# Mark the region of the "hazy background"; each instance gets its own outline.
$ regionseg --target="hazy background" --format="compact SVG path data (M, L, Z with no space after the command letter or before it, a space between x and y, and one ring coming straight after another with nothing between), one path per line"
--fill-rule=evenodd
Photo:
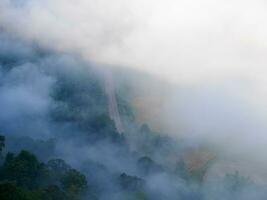
M0 26L5 30L10 32L27 41L34 42L44 47L59 51L80 55L86 60L102 64L130 68L153 75L166 82L174 85L169 92L161 92L165 87L151 84L148 90L154 89L151 93L155 99L165 97L160 103L148 101L144 106L152 119L161 122L160 126L171 134L179 137L182 135L196 142L203 141L210 143L218 148L228 156L244 158L248 161L253 160L263 166L267 165L265 156L267 140L266 130L267 100L266 80L267 28L267 6L264 0L231 0L183 0L179 1L169 0L142 0L130 1L116 0L112 1L106 0L81 0L77 1L67 0L33 0L21 1L1 0L0 5ZM46 87L54 80L46 79L36 81ZM40 103L39 109L46 106L46 102L40 101L34 101ZM138 82L136 78L136 87L143 87ZM145 99L145 93L140 95L140 99ZM25 66L25 70L29 70L30 66ZM7 85L6 92L11 92ZM156 106L157 112L153 112Z

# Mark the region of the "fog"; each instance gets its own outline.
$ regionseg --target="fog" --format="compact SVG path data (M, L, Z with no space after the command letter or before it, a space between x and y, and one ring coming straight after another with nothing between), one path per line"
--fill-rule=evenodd
M160 130L177 139L183 138L187 145L197 148L207 144L215 149L216 154L221 159L259 181L265 183L264 168L267 164L265 156L267 140L266 132L267 102L266 78L267 32L267 4L261 0L250 1L210 0L183 0L179 1L169 0L138 0L134 1L82 0L77 1L65 0L29 0L25 1L13 0L1 0L0 5L0 28L8 34L2 34L0 53L11 57L16 51L16 58L35 59L36 51L27 45L31 44L58 53L60 59L52 57L39 60L36 69L36 63L17 63L21 67L13 69L4 75L1 68L0 110L6 115L0 115L1 130L16 133L23 127L29 136L37 138L36 130L42 130L41 138L48 138L54 130L58 130L59 134L67 130L76 130L75 125L64 124L64 128L57 129L50 123L48 115L51 107L55 106L50 92L56 87L56 79L53 74L61 73L67 75L77 72L77 80L87 66L93 63L95 68L102 66L113 66L122 74L121 70L128 70L126 78L119 75L117 81L131 79L130 85L136 92L132 98L140 103L136 107L141 123L149 123L154 130ZM86 152L97 161L97 151L101 149L100 144L87 149L79 149L78 152ZM114 154L106 158L114 170L123 170L118 165L122 160L113 160ZM62 58L62 54L75 55L83 60L82 67L78 67L76 60L67 56ZM143 81L144 78L133 74L138 71L156 79L152 81ZM212 169L211 177L216 176L218 169L224 170L225 162ZM76 159L66 156L62 150L58 154L67 158L75 165L79 166ZM165 176L151 178L151 182L171 180ZM5 39L9 34L19 39L20 42ZM77 145L70 142L70 152ZM124 168L131 169L126 163L132 163L126 159ZM37 119L33 128L31 122L32 118ZM109 146L101 151L107 153ZM15 120L17 125L10 126Z
M3 0L1 4L1 25L10 31L15 32L27 39L37 41L46 46L63 51L78 52L86 58L95 60L99 62L117 64L128 67L132 67L158 75L168 80L180 83L191 83L197 81L219 81L226 79L240 79L246 81L260 81L254 79L263 79L262 75L264 71L266 48L267 41L265 35L267 30L265 21L266 15L266 3L260 0L252 1L224 1L220 0L214 1L208 0L198 1L194 0L177 2L172 0L164 1L160 0L154 1L149 0L143 1L125 2L120 0L112 1L102 0L97 2L82 0L75 2L69 0L47 1L15 1Z

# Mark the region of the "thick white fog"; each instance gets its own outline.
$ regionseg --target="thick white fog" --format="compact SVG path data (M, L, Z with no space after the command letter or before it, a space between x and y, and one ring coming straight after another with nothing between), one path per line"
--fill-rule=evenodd
M35 42L42 46L63 52L78 54L84 58L98 63L136 69L156 76L181 88L168 97L165 104L159 114L165 119L164 124L173 134L184 134L198 140L208 140L217 146L222 147L228 154L247 156L265 163L264 155L266 151L267 139L267 102L266 76L267 72L267 3L263 0L179 0L137 0L133 1L115 0L55 0L31 0L23 1L1 0L0 5L0 27L26 40Z
M143 1L139 0L127 2L120 0L111 1L103 0L98 1L86 0L73 1L69 0L45 1L36 0L18 1L3 0L0 4L1 14L1 26L30 40L37 41L46 46L64 51L71 51L82 54L86 58L100 62L118 64L123 66L132 67L158 75L168 80L180 83L191 83L195 81L218 81L228 79L237 79L244 81L264 81L266 47L267 43L266 35L267 31L266 12L267 6L265 2L260 0L252 1L242 1L204 0L200 1L194 0L183 0L179 1L169 0Z

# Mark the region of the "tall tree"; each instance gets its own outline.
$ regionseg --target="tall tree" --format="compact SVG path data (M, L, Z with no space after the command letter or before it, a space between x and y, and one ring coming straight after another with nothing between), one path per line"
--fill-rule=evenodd
M5 146L5 136L0 135L0 154Z

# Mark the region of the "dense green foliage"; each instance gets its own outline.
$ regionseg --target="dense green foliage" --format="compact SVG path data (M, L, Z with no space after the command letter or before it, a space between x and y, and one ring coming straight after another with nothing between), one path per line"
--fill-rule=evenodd
M70 169L72 170L69 170L62 176L60 181L63 189L66 193L71 199L76 199L77 197L77 196L81 195L86 192L87 188L87 182L85 176L83 175L79 172L74 169Z
M43 172L44 165L38 161L36 157L32 154L26 151L21 151L16 157L13 153L8 153L6 156L5 161L2 167L1 172L1 178L5 180L16 181L19 186L25 187L30 189L34 189L38 187L37 183L38 181L38 177L41 176L42 170Z
M72 168L63 161L65 160L57 159L51 160L46 164L39 161L36 156L29 152L24 150L22 150L17 156L11 153L7 153L3 164L0 169L0 199L3 200L75 200L81 199L85 193L89 191L87 183L86 177L78 171Z

